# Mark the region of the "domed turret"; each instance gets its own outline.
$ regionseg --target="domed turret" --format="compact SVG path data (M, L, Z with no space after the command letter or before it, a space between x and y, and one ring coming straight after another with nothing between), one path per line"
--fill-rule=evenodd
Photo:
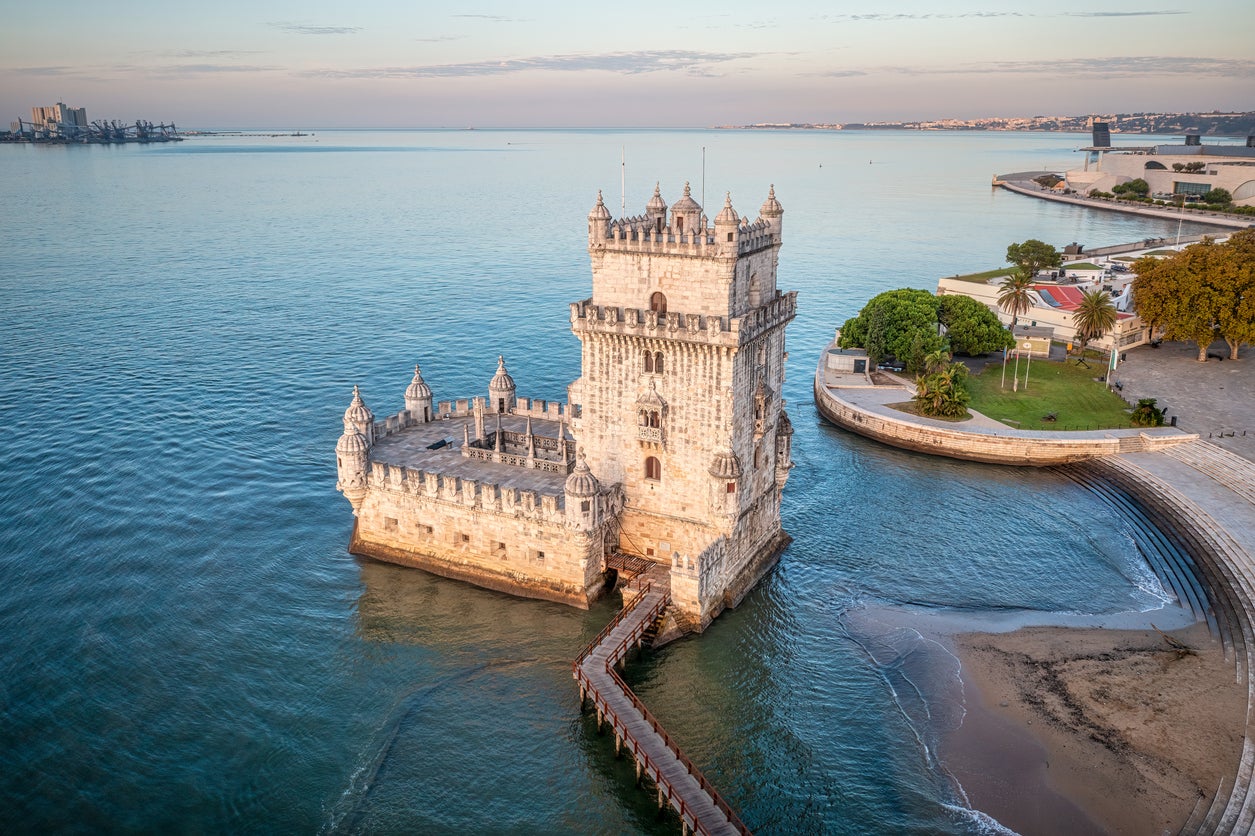
M715 454L708 471L712 477L723 480L735 480L741 476L741 466L735 454L730 449Z
M432 416L432 391L422 378L420 367L416 364L414 370L414 377L405 392L406 409L411 413L411 420L423 423L431 422Z
M687 234L700 229L702 209L700 205L692 198L690 184L686 181L682 197L671 207L672 225L676 234Z
M739 238L739 226L740 218L731 205L730 192L726 193L724 206L716 217L714 223L716 242L723 247L731 243L734 249Z
M599 495L601 486L589 469L582 450L580 450L575 465L564 486L566 515L569 526L591 532L600 522L602 507L602 499Z
M368 444L373 443L374 415L361 398L358 385L354 385L353 392L353 398L343 417L345 433L351 428L365 437Z
M367 477L370 445L365 436L346 423L344 430L336 445L337 472L337 490L341 491L349 501L356 515L367 492Z
M781 205L776 198L774 191L774 183L769 187L769 195L760 208L760 217L771 224L773 232L777 237L782 233L782 218L783 210Z
M582 450L573 469L566 481L564 489L566 494L571 497L584 498L594 496L600 491L600 484L590 471Z
M647 203L645 213L649 221L651 231L660 232L666 227L667 206L660 193L660 185L656 183L653 195Z
M516 384L506 369L503 356L499 355L497 370L489 385L489 402L490 411L501 413L512 413L516 402Z
M599 189L595 205L588 215L590 245L596 243L602 243L608 234L611 215L604 203L602 193Z

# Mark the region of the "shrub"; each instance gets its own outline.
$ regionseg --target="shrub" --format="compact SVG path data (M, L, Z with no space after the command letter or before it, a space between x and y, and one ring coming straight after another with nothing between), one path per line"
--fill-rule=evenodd
M1130 421L1134 426L1145 427L1153 427L1162 426L1164 422L1164 416L1163 411L1157 408L1155 398L1144 398L1139 400L1131 415Z

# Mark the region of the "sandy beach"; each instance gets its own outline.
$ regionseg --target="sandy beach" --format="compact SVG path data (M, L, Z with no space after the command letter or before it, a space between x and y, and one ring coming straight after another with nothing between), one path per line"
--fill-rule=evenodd
M1246 692L1235 680L1235 666L1203 624L1167 632L1192 648L1188 654L1175 651L1157 631L1045 627L1025 628L1008 633L967 633L954 636L954 649L961 661L967 713L960 728L946 736L941 749L942 761L966 791L970 804L1021 834L1153 834L1177 832L1197 805L1209 803L1222 780L1229 780L1239 760L1245 724Z

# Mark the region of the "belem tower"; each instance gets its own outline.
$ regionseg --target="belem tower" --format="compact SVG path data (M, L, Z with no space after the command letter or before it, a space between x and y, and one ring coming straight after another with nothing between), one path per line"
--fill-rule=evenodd
M600 194L587 219L593 296L570 305L571 330L582 343L581 377L569 385L567 404L520 397L502 357L483 395L436 403L417 366L402 410L378 422L355 388L337 447L338 488L349 501L356 518L349 551L508 592L586 607L615 580L610 563L627 555L669 572L673 617L680 630L701 631L726 607L735 605L774 564L789 539L781 527L780 501L790 470L791 425L781 395L784 380L786 326L795 316L796 292L781 292L776 285L783 212L772 187L754 222L737 215L729 196L711 225L688 187L669 210L657 187L643 215L613 220Z

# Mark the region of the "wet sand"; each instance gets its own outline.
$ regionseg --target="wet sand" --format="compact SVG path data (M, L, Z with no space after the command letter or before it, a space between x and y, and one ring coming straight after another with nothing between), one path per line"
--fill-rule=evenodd
M1235 680L1235 667L1203 624L1168 631L1196 652L1177 654L1155 630L1117 630L1062 627L1029 627L1006 633L967 633L954 636L954 651L961 661L967 713L960 728L946 736L941 748L941 759L963 788L971 805L1021 834L1175 834L1198 804L1209 804L1219 785L1236 771L1245 728L1246 692Z

